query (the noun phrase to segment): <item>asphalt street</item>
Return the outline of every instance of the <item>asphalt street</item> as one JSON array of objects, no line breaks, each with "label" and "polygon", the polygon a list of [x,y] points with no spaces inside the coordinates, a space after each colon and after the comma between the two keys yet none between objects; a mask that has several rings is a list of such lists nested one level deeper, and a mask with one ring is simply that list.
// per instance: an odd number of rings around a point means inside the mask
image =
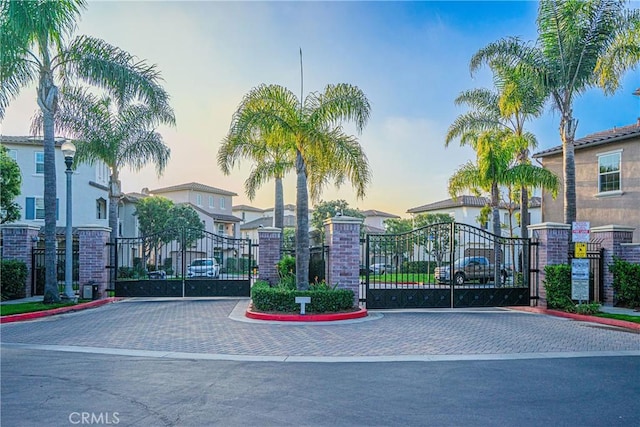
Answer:
[{"label": "asphalt street", "polygon": [[473,426],[638,426],[640,421],[640,333],[549,316],[505,310],[395,312],[373,313],[368,320],[325,324],[290,324],[249,321],[242,316],[246,299],[149,301],[132,299],[90,310],[1,326],[1,425],[14,426],[118,425],[135,426],[397,426]]}]

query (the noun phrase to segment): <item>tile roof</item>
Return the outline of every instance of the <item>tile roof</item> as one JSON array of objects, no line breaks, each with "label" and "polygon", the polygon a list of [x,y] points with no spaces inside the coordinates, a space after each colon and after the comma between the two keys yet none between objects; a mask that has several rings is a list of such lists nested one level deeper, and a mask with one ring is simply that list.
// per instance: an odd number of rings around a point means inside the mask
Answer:
[{"label": "tile roof", "polygon": [[[640,137],[640,119],[638,123],[621,127],[615,127],[611,129],[591,134],[574,141],[574,146],[576,150],[599,145],[631,139],[636,137]],[[533,157],[538,158],[562,154],[562,146],[560,145],[534,154]]]},{"label": "tile roof", "polygon": [[241,222],[241,219],[232,215],[229,215],[212,212],[207,211],[191,203],[187,202],[182,204],[190,206],[199,212],[207,216],[211,217],[214,221],[235,222]]},{"label": "tile roof", "polygon": [[374,210],[370,209],[370,210],[361,211],[361,213],[367,217],[376,216],[380,217],[393,218],[400,218],[400,216],[376,210]]},{"label": "tile roof", "polygon": [[[273,217],[262,217],[264,218],[259,218],[241,225],[240,226],[240,230],[247,230],[256,229],[262,227],[273,227]],[[291,215],[285,215],[284,218],[284,227],[295,227],[295,216]]]},{"label": "tile roof", "polygon": [[257,212],[261,213],[266,211],[265,210],[251,206],[242,204],[238,205],[236,205],[232,206],[232,210],[235,211],[244,211]]},{"label": "tile roof", "polygon": [[455,207],[468,206],[481,207],[487,204],[488,200],[484,197],[473,196],[469,195],[462,195],[455,199],[451,198],[444,200],[413,208],[407,210],[407,213],[419,213]]},{"label": "tile roof", "polygon": [[177,191],[188,190],[195,191],[199,191],[218,194],[232,196],[237,196],[237,194],[233,192],[202,184],[194,182],[182,184],[151,190],[149,190],[149,193],[163,193]]},{"label": "tile roof", "polygon": [[[14,136],[0,135],[0,143],[22,145],[32,145],[43,146],[43,136]],[[62,137],[55,137],[55,146],[61,146],[67,139]]]}]

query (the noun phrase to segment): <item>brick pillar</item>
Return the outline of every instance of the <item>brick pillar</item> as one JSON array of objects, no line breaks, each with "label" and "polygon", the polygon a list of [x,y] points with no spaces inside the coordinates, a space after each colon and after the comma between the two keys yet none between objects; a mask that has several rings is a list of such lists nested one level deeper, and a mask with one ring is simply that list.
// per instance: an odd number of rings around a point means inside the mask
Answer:
[{"label": "brick pillar", "polygon": [[280,242],[281,228],[266,227],[258,230],[258,279],[269,282],[271,284],[275,284],[279,281],[279,277],[276,265],[281,259]]},{"label": "brick pillar", "polygon": [[[539,298],[539,306],[546,308],[547,306],[546,292],[544,286],[545,274],[544,269],[546,265],[567,264],[568,262],[569,241],[571,230],[571,225],[558,223],[547,223],[534,224],[527,228],[533,232],[533,238],[538,241],[538,281],[532,281],[533,286],[537,286]],[[536,266],[531,266],[531,268],[536,268]]]},{"label": "brick pillar", "polygon": [[107,267],[109,264],[109,247],[107,244],[110,238],[110,228],[98,226],[81,226],[77,228],[79,248],[79,276],[80,292],[82,296],[82,286],[92,281],[99,286],[99,298],[106,298],[106,290],[109,280],[109,271]]},{"label": "brick pillar", "polygon": [[1,227],[3,241],[2,254],[2,259],[11,260],[16,260],[24,262],[27,268],[27,276],[25,286],[26,297],[32,297],[32,287],[34,270],[32,263],[32,250],[35,246],[38,239],[39,227],[23,224],[6,224]]},{"label": "brick pillar", "polygon": [[601,245],[604,249],[604,255],[602,260],[604,273],[603,278],[603,282],[604,295],[601,296],[603,305],[610,306],[616,304],[616,299],[613,288],[613,275],[608,266],[613,263],[613,257],[616,256],[624,259],[627,251],[627,249],[622,245],[631,243],[635,228],[626,226],[616,225],[605,225],[607,226],[594,227],[590,229],[591,237],[592,240],[601,241]]},{"label": "brick pillar", "polygon": [[325,242],[329,246],[328,257],[326,264],[326,283],[333,286],[337,284],[339,288],[349,289],[353,291],[354,295],[354,306],[358,306],[359,292],[360,238],[360,229],[363,219],[344,216],[338,216],[324,220],[325,232]]}]

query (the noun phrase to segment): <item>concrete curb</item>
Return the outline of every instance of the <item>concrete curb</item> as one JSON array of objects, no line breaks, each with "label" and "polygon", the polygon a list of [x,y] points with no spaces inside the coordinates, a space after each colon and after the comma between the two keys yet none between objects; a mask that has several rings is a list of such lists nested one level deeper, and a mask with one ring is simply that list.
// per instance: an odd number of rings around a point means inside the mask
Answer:
[{"label": "concrete curb", "polygon": [[368,315],[367,310],[363,308],[353,312],[342,313],[297,315],[273,314],[257,312],[251,310],[251,308],[248,308],[245,313],[246,317],[253,319],[271,321],[311,322],[321,322],[347,320],[362,318]]},{"label": "concrete curb", "polygon": [[636,323],[622,320],[598,317],[565,312],[563,311],[553,310],[535,307],[509,307],[509,309],[534,313],[550,315],[579,321],[595,323],[618,327],[640,331],[640,323]]},{"label": "concrete curb", "polygon": [[121,300],[123,298],[114,297],[78,304],[71,306],[62,307],[50,310],[31,312],[4,316],[0,317],[0,324],[30,320],[71,312],[87,309],[98,307],[103,305]]}]

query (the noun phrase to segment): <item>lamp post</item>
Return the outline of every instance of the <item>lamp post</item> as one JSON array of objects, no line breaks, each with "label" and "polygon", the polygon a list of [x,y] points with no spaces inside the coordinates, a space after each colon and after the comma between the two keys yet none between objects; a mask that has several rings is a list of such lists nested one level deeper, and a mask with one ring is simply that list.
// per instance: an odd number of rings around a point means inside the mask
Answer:
[{"label": "lamp post", "polygon": [[76,147],[71,141],[66,141],[60,146],[64,156],[66,167],[66,212],[65,255],[65,288],[64,299],[74,300],[75,296],[72,285],[73,273],[73,248],[72,225],[72,168],[74,157],[76,153]]}]

